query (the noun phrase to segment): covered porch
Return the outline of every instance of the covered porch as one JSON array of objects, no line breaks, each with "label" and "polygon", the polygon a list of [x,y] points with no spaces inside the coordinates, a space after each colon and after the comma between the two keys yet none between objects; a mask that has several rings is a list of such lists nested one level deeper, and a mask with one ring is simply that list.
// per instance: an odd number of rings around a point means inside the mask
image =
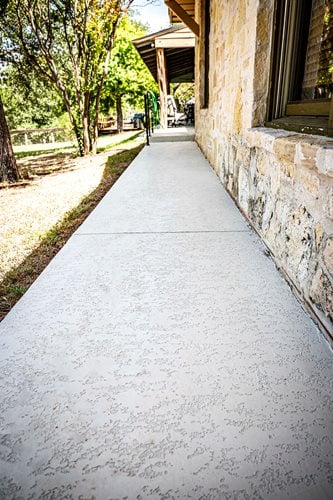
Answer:
[{"label": "covered porch", "polygon": [[[170,84],[175,83],[194,83],[194,64],[195,56],[194,52],[195,42],[195,36],[189,28],[182,24],[159,31],[132,41],[159,86],[160,124],[161,128],[167,128],[168,124],[168,117],[170,117],[170,99],[174,99],[170,95]],[[173,102],[171,105],[174,108]]]}]

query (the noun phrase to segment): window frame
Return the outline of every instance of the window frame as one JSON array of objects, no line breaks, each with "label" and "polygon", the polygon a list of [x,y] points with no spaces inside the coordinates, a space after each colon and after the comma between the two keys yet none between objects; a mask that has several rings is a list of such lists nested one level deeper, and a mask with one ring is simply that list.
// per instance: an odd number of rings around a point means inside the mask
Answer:
[{"label": "window frame", "polygon": [[270,89],[265,126],[328,136],[333,136],[333,96],[328,99],[298,100],[304,75],[304,67],[311,14],[308,1],[276,0],[275,5],[272,45],[272,55],[270,73]]},{"label": "window frame", "polygon": [[201,7],[201,25],[200,29],[201,49],[200,51],[201,55],[201,75],[203,75],[201,79],[200,98],[200,105],[201,109],[207,109],[209,106],[209,97],[210,92],[209,89],[210,55],[210,28],[211,30],[210,21],[210,0],[201,0],[200,9]]}]

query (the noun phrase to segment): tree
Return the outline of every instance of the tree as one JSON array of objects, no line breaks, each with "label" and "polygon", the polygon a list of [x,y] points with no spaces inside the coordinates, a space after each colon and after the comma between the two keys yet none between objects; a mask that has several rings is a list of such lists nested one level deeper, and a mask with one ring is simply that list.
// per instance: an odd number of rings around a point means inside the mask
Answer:
[{"label": "tree", "polygon": [[[18,170],[15,157],[13,151],[9,132],[2,102],[0,94],[0,182],[6,181],[9,182],[14,182],[18,180],[19,176]],[[0,7],[0,17],[3,17],[7,4],[7,0],[2,0]]]},{"label": "tree", "polygon": [[119,26],[113,49],[111,56],[110,67],[102,93],[102,104],[104,110],[113,105],[116,105],[117,119],[117,127],[119,131],[123,129],[123,99],[133,105],[137,105],[139,99],[143,107],[143,96],[146,90],[150,90],[157,91],[157,85],[132,42],[133,39],[147,34],[147,28],[140,23],[132,20],[129,16],[125,16]]},{"label": "tree", "polygon": [[41,79],[51,82],[61,95],[77,140],[81,155],[96,151],[98,132],[98,114],[102,89],[107,72],[117,26],[123,15],[134,0],[9,0],[6,16],[0,20],[1,48],[7,59],[14,64],[19,64],[21,68],[25,67],[27,72],[35,71]]},{"label": "tree", "polygon": [[175,98],[178,103],[181,110],[182,111],[184,111],[186,104],[187,101],[194,99],[195,95],[195,92],[194,83],[180,82],[181,83],[176,83],[172,85],[172,92]]},{"label": "tree", "polygon": [[7,67],[3,73],[3,80],[1,84],[2,99],[4,107],[6,111],[6,118],[9,129],[47,128],[60,126],[58,121],[66,112],[64,108],[62,99],[50,84],[42,81],[32,72],[28,74],[23,74],[12,67]]},{"label": "tree", "polygon": [[0,97],[0,182],[6,181],[9,182],[14,182],[18,180],[19,175],[15,157],[13,151],[9,132],[6,120],[3,105]]}]

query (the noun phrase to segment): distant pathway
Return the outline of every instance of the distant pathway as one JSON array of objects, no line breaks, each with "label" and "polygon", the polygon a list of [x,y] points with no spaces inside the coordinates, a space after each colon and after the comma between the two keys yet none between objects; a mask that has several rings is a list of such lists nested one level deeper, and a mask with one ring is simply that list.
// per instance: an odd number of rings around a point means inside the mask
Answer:
[{"label": "distant pathway", "polygon": [[0,423],[0,498],[87,499],[280,499],[319,500],[333,498],[333,362],[332,351],[286,285],[260,243],[229,198],[194,142],[163,142],[145,148],[0,326]]}]

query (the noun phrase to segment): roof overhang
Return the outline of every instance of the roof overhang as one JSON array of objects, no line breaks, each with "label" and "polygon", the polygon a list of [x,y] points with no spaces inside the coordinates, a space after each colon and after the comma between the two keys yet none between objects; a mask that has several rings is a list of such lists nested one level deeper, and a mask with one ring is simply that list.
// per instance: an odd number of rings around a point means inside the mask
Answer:
[{"label": "roof overhang", "polygon": [[157,81],[157,72],[156,49],[163,48],[165,56],[168,79],[169,83],[184,82],[192,82],[194,79],[194,56],[195,36],[185,25],[179,25],[133,40],[134,45],[156,81]]},{"label": "roof overhang", "polygon": [[169,15],[171,24],[175,24],[181,22],[185,24],[196,36],[199,36],[199,26],[195,20],[195,0],[163,0],[169,10]]}]

